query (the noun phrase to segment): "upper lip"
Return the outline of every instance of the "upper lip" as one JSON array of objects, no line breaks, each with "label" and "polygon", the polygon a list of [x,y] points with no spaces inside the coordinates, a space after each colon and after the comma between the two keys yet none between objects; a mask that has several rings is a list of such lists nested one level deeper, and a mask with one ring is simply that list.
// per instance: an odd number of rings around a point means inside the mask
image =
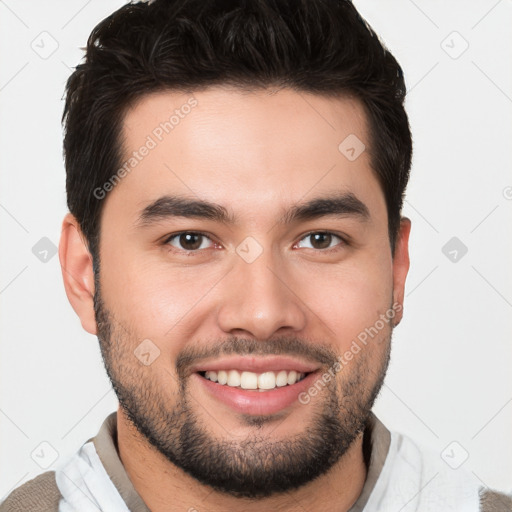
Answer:
[{"label": "upper lip", "polygon": [[313,372],[319,369],[319,365],[303,361],[294,357],[284,356],[232,356],[210,361],[202,362],[192,367],[192,372],[231,370],[231,369],[258,373],[262,373],[267,371],[294,370],[298,372],[305,373]]}]

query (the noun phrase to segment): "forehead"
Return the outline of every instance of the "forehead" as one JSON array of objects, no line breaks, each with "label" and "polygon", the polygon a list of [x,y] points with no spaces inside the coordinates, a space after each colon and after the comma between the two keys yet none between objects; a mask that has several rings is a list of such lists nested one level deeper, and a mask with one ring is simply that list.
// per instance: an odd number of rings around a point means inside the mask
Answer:
[{"label": "forehead", "polygon": [[122,129],[123,152],[121,165],[125,170],[122,178],[107,197],[108,202],[114,203],[135,221],[134,215],[147,204],[166,194],[193,197],[243,210],[241,215],[259,214],[273,216],[273,206],[284,203],[295,203],[300,199],[328,192],[349,192],[366,197],[367,201],[384,203],[380,188],[371,168],[367,149],[369,144],[366,117],[362,106],[357,100],[347,97],[332,98],[286,89],[272,92],[267,89],[248,92],[226,87],[214,87],[192,93],[165,91],[144,96],[126,112]]}]

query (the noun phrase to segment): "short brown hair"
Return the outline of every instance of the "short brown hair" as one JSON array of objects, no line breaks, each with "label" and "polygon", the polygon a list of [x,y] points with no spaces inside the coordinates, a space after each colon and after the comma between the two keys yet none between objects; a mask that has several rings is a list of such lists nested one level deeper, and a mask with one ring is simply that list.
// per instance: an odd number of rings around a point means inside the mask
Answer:
[{"label": "short brown hair", "polygon": [[406,91],[401,67],[349,0],[156,0],[125,5],[99,23],[89,36],[84,62],[78,65],[67,81],[65,106],[62,120],[65,125],[64,150],[67,179],[66,184],[68,209],[77,219],[86,238],[94,261],[98,264],[99,230],[102,201],[92,192],[113,177],[121,162],[121,130],[124,114],[130,104],[144,95],[161,90],[191,91],[212,85],[227,84],[244,89],[284,87],[327,96],[354,95],[364,106],[368,118],[370,143],[368,149],[374,171],[382,188],[387,206],[390,242],[393,251],[399,227],[403,197],[409,176],[412,154],[412,142],[408,118],[403,105]]}]

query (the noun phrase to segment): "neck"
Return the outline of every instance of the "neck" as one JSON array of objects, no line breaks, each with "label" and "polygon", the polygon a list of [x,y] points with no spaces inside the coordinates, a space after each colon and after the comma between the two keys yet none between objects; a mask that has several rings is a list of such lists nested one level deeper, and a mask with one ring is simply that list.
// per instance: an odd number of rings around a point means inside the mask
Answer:
[{"label": "neck", "polygon": [[206,510],[213,512],[236,510],[247,512],[266,510],[273,510],[281,512],[302,512],[306,510],[329,512],[347,512],[360,495],[366,478],[367,469],[363,458],[363,434],[358,436],[344,455],[328,472],[301,488],[278,495],[256,500],[237,498],[214,491],[196,480],[170,462],[147,441],[135,428],[119,407],[117,415],[119,454],[124,467],[135,489],[152,512],[170,512],[188,510]]}]

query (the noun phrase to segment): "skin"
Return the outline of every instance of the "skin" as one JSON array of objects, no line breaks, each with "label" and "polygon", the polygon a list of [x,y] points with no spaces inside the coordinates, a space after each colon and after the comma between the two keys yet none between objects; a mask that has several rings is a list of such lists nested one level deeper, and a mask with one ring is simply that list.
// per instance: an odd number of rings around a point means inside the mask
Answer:
[{"label": "skin", "polygon": [[[362,106],[353,98],[330,98],[287,90],[245,93],[224,86],[193,93],[199,104],[107,195],[101,219],[101,296],[113,319],[116,338],[124,342],[116,363],[118,375],[148,375],[170,408],[177,405],[176,359],[183,349],[212,347],[231,337],[261,342],[267,348],[276,338],[295,338],[342,356],[361,332],[372,325],[394,303],[402,306],[405,281],[409,266],[408,243],[410,220],[402,219],[394,257],[391,252],[385,199],[366,152],[350,162],[337,148],[349,134],[354,134],[368,146],[366,119]],[[292,491],[251,501],[210,489],[171,463],[140,434],[121,406],[118,410],[118,442],[121,459],[134,486],[151,510],[267,510],[292,511],[304,510],[348,511],[361,492],[366,476],[360,432],[343,455],[324,475]],[[384,373],[392,329],[402,318],[401,306],[390,324],[341,371],[335,382],[312,398],[308,407],[297,403],[257,426],[205,393],[193,380],[187,378],[192,410],[199,423],[213,439],[242,441],[256,434],[271,443],[304,435],[322,405],[334,394],[343,398],[343,383],[355,375],[365,375],[362,396],[378,384],[379,373]],[[86,332],[98,335],[94,306],[95,286],[91,258],[76,219],[69,213],[63,222],[59,253],[67,295]],[[140,147],[155,128],[190,98],[188,94],[167,91],[145,96],[126,113],[123,129],[126,156]],[[238,219],[230,226],[207,220],[172,218],[141,228],[136,225],[142,208],[164,194],[178,194],[222,205]],[[285,225],[276,222],[285,210],[294,205],[335,191],[351,192],[368,207],[369,218],[327,217]],[[200,231],[209,234],[200,250],[189,256],[175,238],[172,247],[162,241],[180,231]],[[142,366],[132,353],[143,339],[153,340],[161,354],[149,367]],[[262,247],[262,254],[249,264],[235,250],[247,236],[253,237]],[[312,246],[311,232],[331,232],[348,240],[333,238],[328,253]]]}]

